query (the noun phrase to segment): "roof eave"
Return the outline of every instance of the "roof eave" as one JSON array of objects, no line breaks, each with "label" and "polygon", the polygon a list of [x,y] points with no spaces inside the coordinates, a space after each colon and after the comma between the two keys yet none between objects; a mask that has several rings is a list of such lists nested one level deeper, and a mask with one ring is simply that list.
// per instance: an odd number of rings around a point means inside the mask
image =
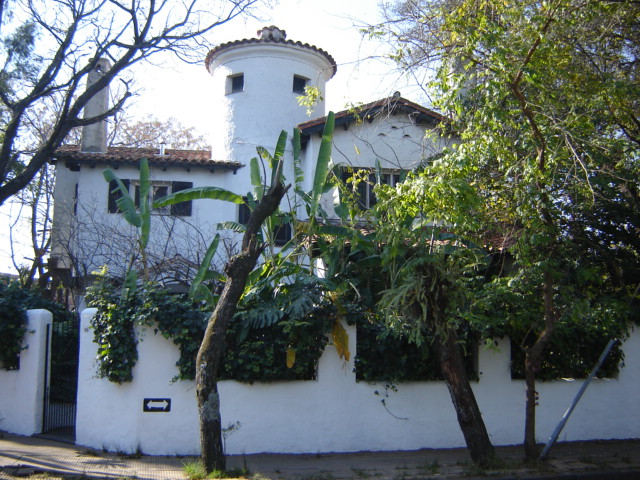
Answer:
[{"label": "roof eave", "polygon": [[91,168],[95,168],[100,165],[117,169],[122,166],[130,166],[138,168],[141,158],[148,158],[149,167],[165,169],[170,167],[191,169],[196,168],[214,171],[219,169],[226,170],[232,170],[234,173],[245,165],[238,162],[211,161],[205,162],[201,162],[187,161],[179,159],[158,161],[148,157],[142,157],[138,159],[98,158],[76,158],[76,155],[58,154],[50,159],[50,163],[54,165],[59,161],[64,161],[66,166],[71,168],[86,165]]},{"label": "roof eave", "polygon": [[[392,113],[400,111],[401,113],[410,112],[417,112],[416,123],[425,123],[435,125],[443,121],[446,121],[445,117],[439,114],[403,98],[394,98],[392,97],[372,102],[354,109],[340,111],[335,114],[335,125],[338,126],[364,120],[373,121],[380,111],[386,110]],[[325,116],[297,125],[303,135],[309,135],[314,133],[323,131],[327,117]]]}]

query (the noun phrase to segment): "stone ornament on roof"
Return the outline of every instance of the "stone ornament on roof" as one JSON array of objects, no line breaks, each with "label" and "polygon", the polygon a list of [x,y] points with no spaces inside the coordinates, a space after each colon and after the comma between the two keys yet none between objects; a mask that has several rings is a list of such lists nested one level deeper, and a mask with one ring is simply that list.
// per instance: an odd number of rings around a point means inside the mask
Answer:
[{"label": "stone ornament on roof", "polygon": [[266,26],[257,31],[257,38],[244,39],[223,43],[215,47],[209,51],[205,59],[205,66],[211,72],[210,66],[216,56],[227,50],[237,47],[259,44],[278,44],[303,48],[316,52],[325,57],[332,69],[331,77],[334,76],[337,70],[337,65],[335,59],[326,51],[313,45],[299,41],[287,40],[286,31],[276,26]]},{"label": "stone ornament on roof", "polygon": [[278,28],[278,27],[273,25],[269,26],[266,26],[256,32],[259,39],[269,41],[277,41],[286,40],[286,31]]}]

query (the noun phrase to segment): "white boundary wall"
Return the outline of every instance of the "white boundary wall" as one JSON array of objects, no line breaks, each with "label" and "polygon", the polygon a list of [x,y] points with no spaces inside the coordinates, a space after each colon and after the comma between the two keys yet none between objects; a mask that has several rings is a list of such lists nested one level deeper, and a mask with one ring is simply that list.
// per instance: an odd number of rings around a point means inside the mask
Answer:
[{"label": "white boundary wall", "polygon": [[[388,410],[380,403],[385,394],[385,385],[356,381],[352,363],[345,363],[337,357],[333,346],[328,346],[319,363],[317,381],[286,382],[248,385],[232,381],[219,382],[223,426],[240,421],[241,427],[227,438],[227,454],[268,452],[279,453],[300,453],[403,450],[465,446],[446,386],[443,382],[402,383],[384,399]],[[123,452],[141,451],[147,454],[197,454],[199,450],[199,434],[194,382],[189,381],[171,382],[177,371],[178,350],[172,343],[147,329],[138,345],[139,359],[133,371],[134,381],[120,385],[95,377],[96,346],[89,323],[95,310],[89,309],[82,314],[76,442],[81,445]],[[625,365],[617,379],[597,380],[592,383],[560,437],[561,441],[594,439],[637,438],[640,433],[640,334],[636,329],[624,345]],[[522,443],[524,423],[524,381],[511,381],[509,370],[509,341],[502,341],[497,351],[481,349],[479,361],[480,379],[473,387],[493,443],[497,445]],[[546,441],[580,386],[578,381],[539,382],[540,404],[537,415],[538,441]],[[171,398],[171,412],[143,412],[143,398]],[[351,357],[355,355],[355,328],[349,327]]]},{"label": "white boundary wall", "polygon": [[45,310],[30,310],[26,313],[28,317],[27,332],[24,339],[24,344],[27,348],[20,353],[20,369],[8,371],[0,368],[0,429],[6,431],[23,435],[30,435],[41,432],[43,416],[44,382],[46,355],[46,329],[52,322],[52,314]]}]

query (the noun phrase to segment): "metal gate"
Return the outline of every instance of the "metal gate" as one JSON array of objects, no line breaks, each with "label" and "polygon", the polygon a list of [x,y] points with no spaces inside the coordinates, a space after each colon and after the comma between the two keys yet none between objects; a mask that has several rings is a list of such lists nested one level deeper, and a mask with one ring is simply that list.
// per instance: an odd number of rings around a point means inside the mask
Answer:
[{"label": "metal gate", "polygon": [[42,433],[74,441],[75,437],[76,404],[78,369],[79,335],[79,322],[77,318],[54,323],[47,326],[47,361],[45,365],[45,390],[43,410],[43,422]]}]

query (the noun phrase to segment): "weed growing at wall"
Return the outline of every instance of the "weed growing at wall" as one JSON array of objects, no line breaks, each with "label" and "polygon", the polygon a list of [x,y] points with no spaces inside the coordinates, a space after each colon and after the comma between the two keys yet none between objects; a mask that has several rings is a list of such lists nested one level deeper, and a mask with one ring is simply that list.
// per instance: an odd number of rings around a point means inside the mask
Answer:
[{"label": "weed growing at wall", "polygon": [[27,347],[23,343],[24,336],[27,332],[27,309],[46,309],[52,313],[54,322],[60,322],[68,320],[74,315],[57,302],[44,298],[39,290],[23,288],[18,282],[11,282],[7,284],[0,282],[0,364],[7,370],[19,369],[19,362],[20,352]]}]

